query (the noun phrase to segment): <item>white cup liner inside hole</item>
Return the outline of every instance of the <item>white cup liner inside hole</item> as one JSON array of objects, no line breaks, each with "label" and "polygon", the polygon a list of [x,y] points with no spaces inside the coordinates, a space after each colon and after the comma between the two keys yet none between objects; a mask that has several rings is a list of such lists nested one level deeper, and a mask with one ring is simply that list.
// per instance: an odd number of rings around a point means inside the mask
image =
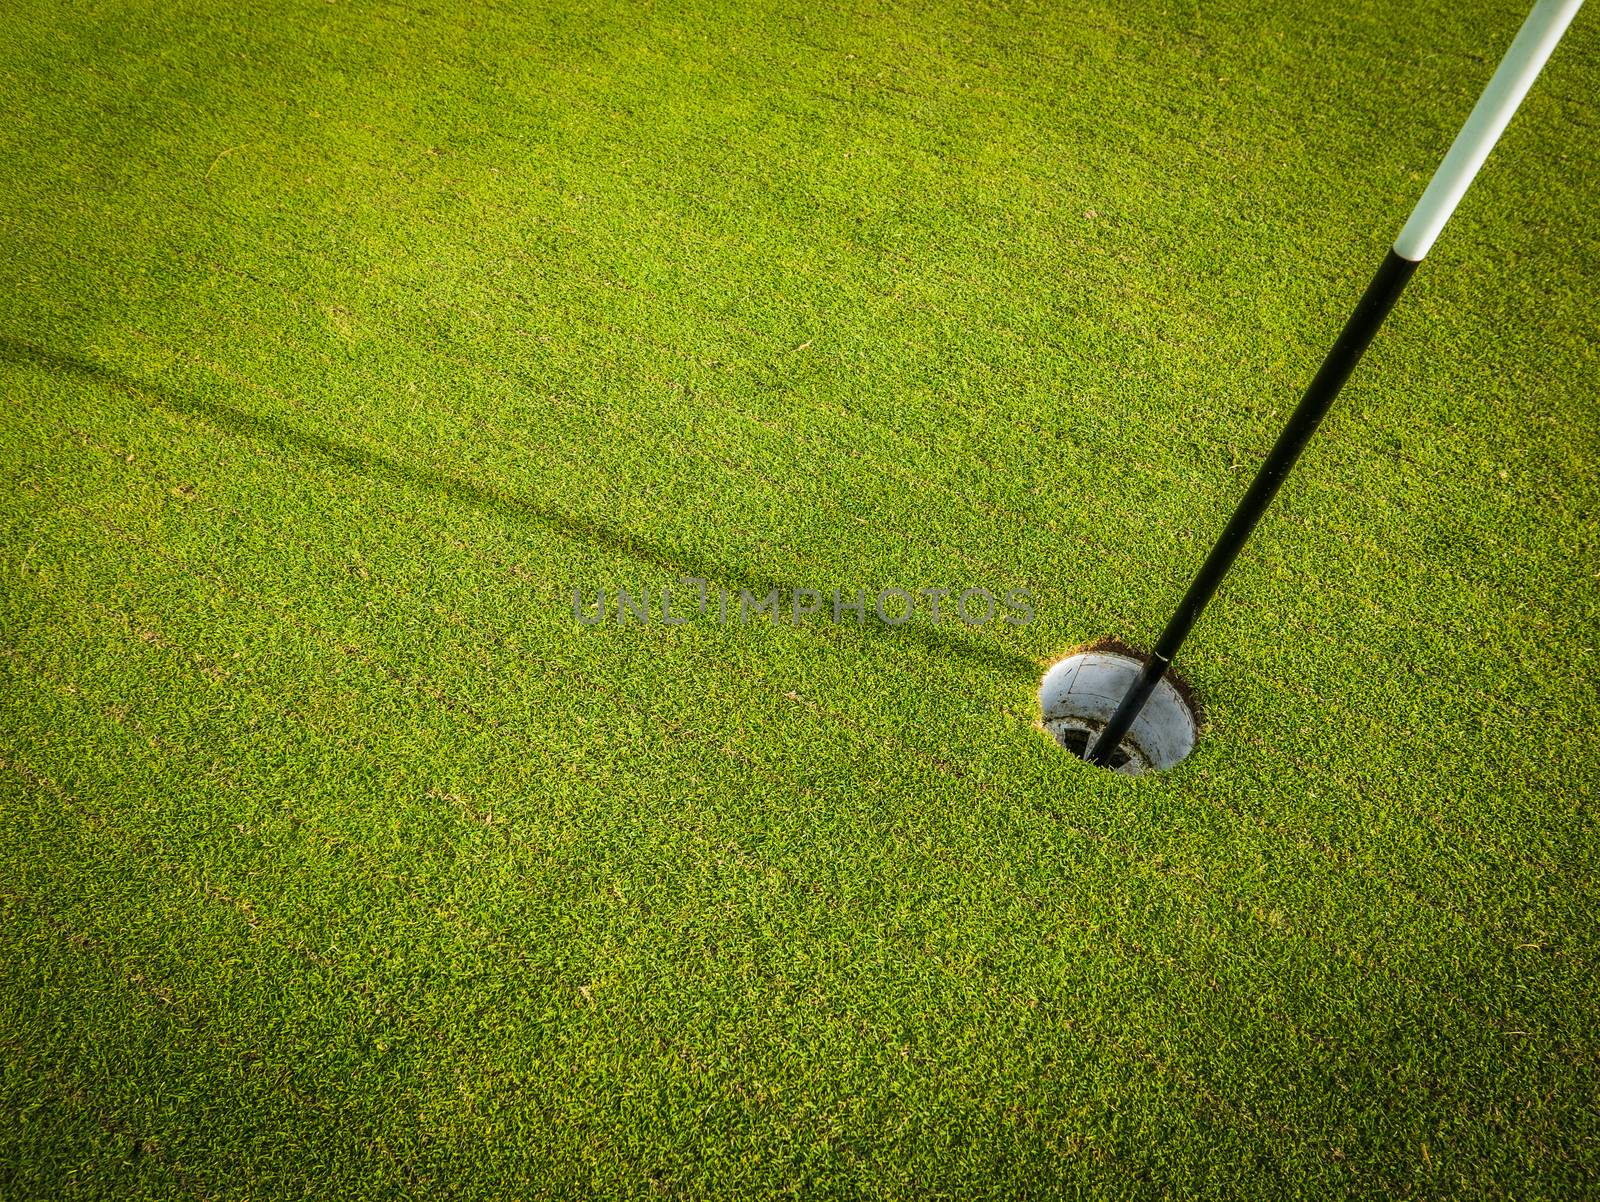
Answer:
[{"label": "white cup liner inside hole", "polygon": [[[1097,738],[1121,699],[1142,669],[1141,659],[1116,651],[1093,648],[1070,656],[1053,665],[1042,679],[1039,696],[1042,724],[1063,748],[1080,757],[1088,744]],[[1172,682],[1169,674],[1156,687],[1108,767],[1125,775],[1137,776],[1171,769],[1192,752],[1197,738],[1198,716],[1184,692]]]}]

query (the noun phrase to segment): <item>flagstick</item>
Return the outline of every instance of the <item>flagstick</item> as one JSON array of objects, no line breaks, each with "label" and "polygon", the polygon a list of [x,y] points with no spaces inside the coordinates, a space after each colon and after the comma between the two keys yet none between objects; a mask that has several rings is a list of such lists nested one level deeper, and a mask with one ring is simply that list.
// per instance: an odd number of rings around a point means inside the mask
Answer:
[{"label": "flagstick", "polygon": [[1579,8],[1583,0],[1538,0],[1521,28],[1406,223],[1162,633],[1150,658],[1084,757],[1088,762],[1103,765],[1122,741],[1241,550],[1422,259],[1426,255]]}]

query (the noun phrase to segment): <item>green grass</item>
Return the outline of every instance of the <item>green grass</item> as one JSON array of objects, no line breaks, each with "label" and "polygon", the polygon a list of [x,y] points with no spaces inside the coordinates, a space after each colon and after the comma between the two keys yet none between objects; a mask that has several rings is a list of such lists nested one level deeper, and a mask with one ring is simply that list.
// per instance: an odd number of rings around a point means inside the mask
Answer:
[{"label": "green grass", "polygon": [[[1034,727],[1038,677],[1068,647],[1105,634],[1147,645],[1521,19],[1517,3],[823,5],[715,0],[681,6],[71,1],[10,12],[0,39],[0,465],[7,476],[0,539],[0,1194],[3,1198],[1409,1196],[1571,1197],[1600,1191],[1596,692],[1600,240],[1600,24],[1583,12],[1190,645],[1181,664],[1209,714],[1199,750],[1174,773],[1132,782],[1073,762]],[[575,626],[570,588],[674,586],[686,575],[729,589],[1030,588],[1033,624]]]}]

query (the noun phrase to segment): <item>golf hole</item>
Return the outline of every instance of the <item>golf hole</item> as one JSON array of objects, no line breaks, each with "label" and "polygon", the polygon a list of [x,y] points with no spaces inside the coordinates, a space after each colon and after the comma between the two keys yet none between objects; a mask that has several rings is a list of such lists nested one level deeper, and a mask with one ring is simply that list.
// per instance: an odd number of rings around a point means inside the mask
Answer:
[{"label": "golf hole", "polygon": [[[1040,685],[1041,723],[1063,749],[1080,759],[1102,730],[1121,699],[1141,671],[1145,659],[1132,649],[1110,641],[1101,641],[1072,654],[1050,667]],[[1126,737],[1104,766],[1123,775],[1137,776],[1169,770],[1188,756],[1195,746],[1199,723],[1198,711],[1185,684],[1169,671],[1152,693]]]}]

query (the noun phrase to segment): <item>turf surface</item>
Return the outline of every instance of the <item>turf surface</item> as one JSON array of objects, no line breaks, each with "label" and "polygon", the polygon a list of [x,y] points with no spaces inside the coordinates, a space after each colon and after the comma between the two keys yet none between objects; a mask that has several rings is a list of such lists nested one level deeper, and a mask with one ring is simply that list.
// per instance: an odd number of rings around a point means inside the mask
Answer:
[{"label": "turf surface", "polygon": [[[749,4],[75,3],[13,9],[0,36],[0,428],[4,489],[0,642],[0,1193],[7,1197],[872,1197],[1573,1195],[1600,1190],[1596,697],[1600,35],[1583,13],[1184,655],[1209,719],[1198,752],[1173,774],[1131,782],[1071,762],[1033,726],[1038,676],[1066,648],[1104,634],[1147,645],[1522,17],[1512,2],[1059,5]],[[578,626],[570,589],[678,587],[685,576],[725,589],[1029,588],[1032,624],[757,622]]]}]

